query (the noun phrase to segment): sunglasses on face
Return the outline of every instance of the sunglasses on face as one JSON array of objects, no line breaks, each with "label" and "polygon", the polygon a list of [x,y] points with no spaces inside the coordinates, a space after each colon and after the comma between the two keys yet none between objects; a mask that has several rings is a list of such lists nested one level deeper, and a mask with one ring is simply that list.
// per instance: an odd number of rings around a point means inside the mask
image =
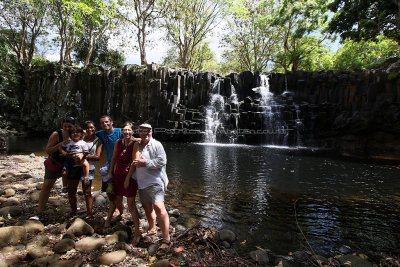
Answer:
[{"label": "sunglasses on face", "polygon": [[149,130],[140,129],[139,132],[140,133],[148,133],[151,131]]}]

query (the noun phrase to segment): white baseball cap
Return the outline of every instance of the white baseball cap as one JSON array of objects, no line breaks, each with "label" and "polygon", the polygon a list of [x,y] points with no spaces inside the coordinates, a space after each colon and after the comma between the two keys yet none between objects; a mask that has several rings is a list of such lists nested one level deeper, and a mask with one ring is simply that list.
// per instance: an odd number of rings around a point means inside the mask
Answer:
[{"label": "white baseball cap", "polygon": [[151,125],[147,123],[144,123],[140,125],[139,128],[141,127],[146,128],[152,129],[152,126]]}]

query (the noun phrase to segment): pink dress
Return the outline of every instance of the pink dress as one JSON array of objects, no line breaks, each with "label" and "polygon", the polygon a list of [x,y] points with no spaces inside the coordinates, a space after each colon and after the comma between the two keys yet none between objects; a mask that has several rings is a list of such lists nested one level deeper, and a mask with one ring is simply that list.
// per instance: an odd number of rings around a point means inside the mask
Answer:
[{"label": "pink dress", "polygon": [[124,189],[124,182],[129,170],[130,165],[132,161],[132,154],[135,141],[126,147],[122,144],[122,139],[117,140],[116,163],[115,161],[114,177],[113,181],[116,195],[120,195],[128,197],[135,197],[138,189],[137,181],[130,179],[130,183],[128,189]]}]

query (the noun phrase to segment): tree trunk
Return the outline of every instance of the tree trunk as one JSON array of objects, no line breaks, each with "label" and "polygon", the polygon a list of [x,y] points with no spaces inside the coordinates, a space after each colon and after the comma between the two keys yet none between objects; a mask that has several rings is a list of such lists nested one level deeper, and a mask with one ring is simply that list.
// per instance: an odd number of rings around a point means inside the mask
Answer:
[{"label": "tree trunk", "polygon": [[89,46],[87,55],[85,59],[84,67],[85,67],[89,64],[91,56],[93,52],[94,48],[94,36],[92,27],[91,26],[90,33]]},{"label": "tree trunk", "polygon": [[146,35],[145,28],[145,24],[143,21],[142,27],[138,32],[138,39],[141,62],[141,65],[147,65],[146,50],[145,51]]}]

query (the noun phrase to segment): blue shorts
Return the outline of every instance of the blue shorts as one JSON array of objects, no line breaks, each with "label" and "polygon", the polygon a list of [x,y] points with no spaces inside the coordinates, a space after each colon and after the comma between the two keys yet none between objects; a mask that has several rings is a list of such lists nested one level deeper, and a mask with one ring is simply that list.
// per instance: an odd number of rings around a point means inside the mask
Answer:
[{"label": "blue shorts", "polygon": [[[89,176],[88,174],[89,180],[94,180],[95,176],[95,169],[91,170],[89,170]],[[81,177],[81,180],[84,180],[84,177]]]}]

